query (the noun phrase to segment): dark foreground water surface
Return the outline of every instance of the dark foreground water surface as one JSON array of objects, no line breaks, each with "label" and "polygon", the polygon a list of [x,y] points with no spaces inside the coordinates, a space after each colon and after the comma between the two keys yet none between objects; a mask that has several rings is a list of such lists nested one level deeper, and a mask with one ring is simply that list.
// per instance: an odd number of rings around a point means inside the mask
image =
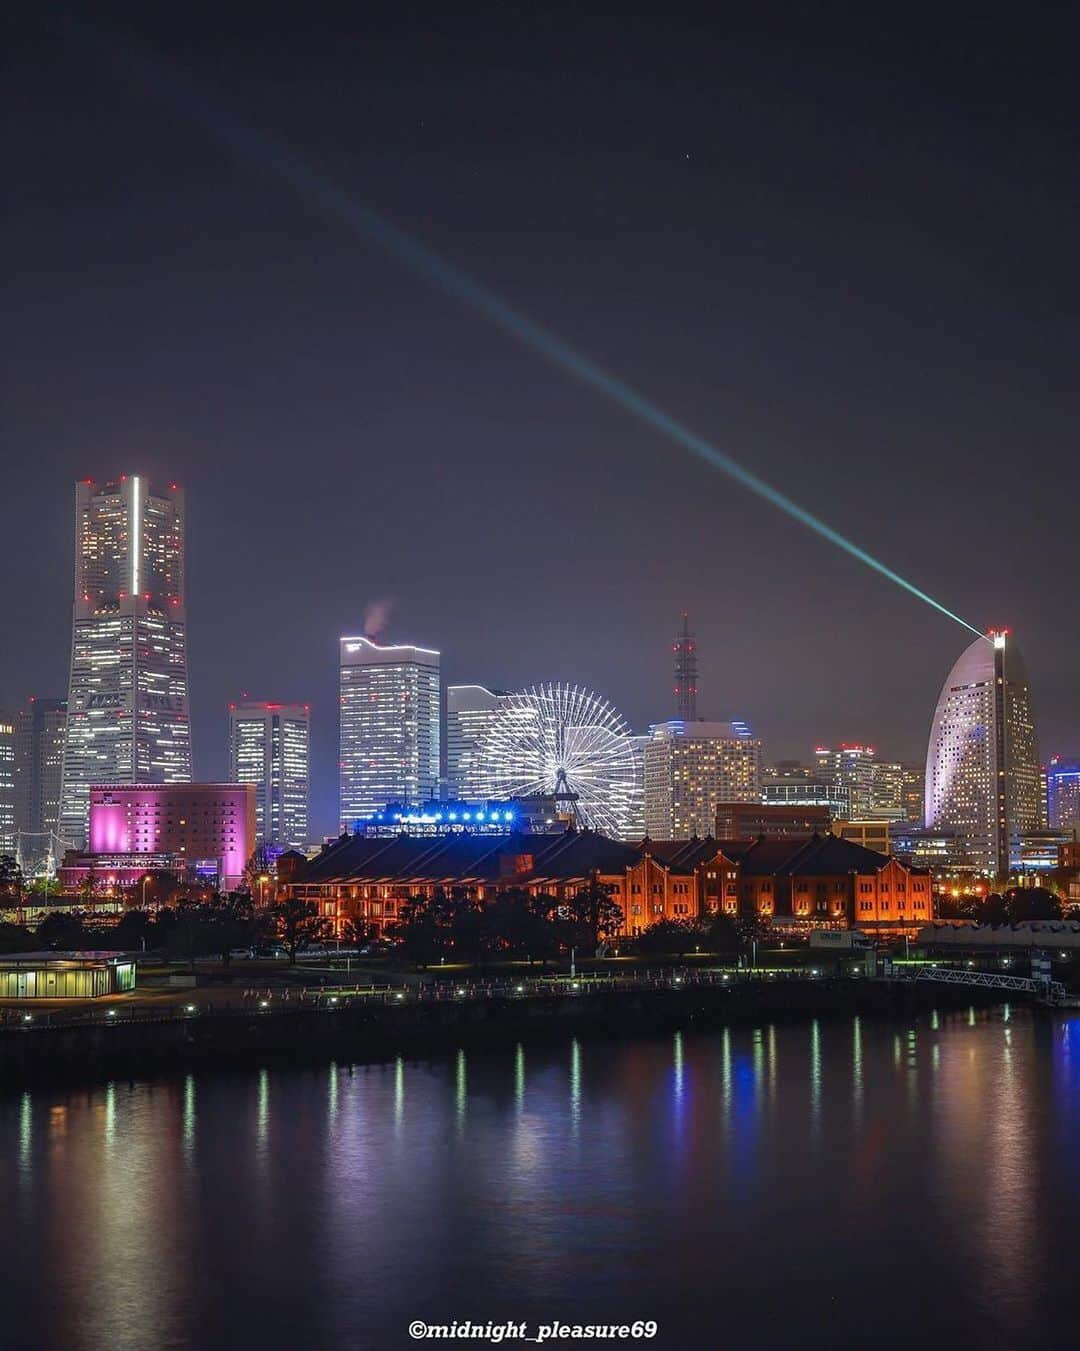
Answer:
[{"label": "dark foreground water surface", "polygon": [[927,1016],[913,1022],[829,1021],[623,1041],[585,1041],[465,1054],[435,1063],[257,1070],[76,1090],[42,1087],[0,1098],[2,1348],[390,1348],[410,1346],[409,1322],[513,1320],[529,1324],[658,1322],[660,1347],[1080,1346],[1080,1021],[1014,1010]]}]

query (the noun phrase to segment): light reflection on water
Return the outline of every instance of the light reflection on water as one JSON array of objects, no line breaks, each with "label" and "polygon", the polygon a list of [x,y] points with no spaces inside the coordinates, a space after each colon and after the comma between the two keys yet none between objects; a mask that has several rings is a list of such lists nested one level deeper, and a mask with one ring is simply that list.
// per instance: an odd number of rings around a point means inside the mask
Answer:
[{"label": "light reflection on water", "polygon": [[270,1112],[270,1078],[268,1070],[264,1068],[258,1072],[255,1138],[255,1156],[261,1163],[268,1160],[268,1151]]},{"label": "light reflection on water", "polygon": [[403,1057],[399,1056],[395,1059],[394,1072],[394,1114],[395,1134],[399,1137],[404,1118],[405,1098],[405,1063]]},{"label": "light reflection on water", "polygon": [[810,1120],[812,1137],[815,1144],[819,1143],[822,1124],[822,1057],[820,1020],[816,1019],[811,1020],[810,1031],[810,1059],[809,1063],[810,1085]]},{"label": "light reflection on water", "polygon": [[514,1091],[519,1113],[523,1109],[524,1103],[526,1081],[525,1074],[525,1053],[524,1046],[519,1042],[515,1048],[514,1071]]},{"label": "light reflection on water", "polygon": [[[407,1322],[468,1317],[584,1321],[657,1317],[663,1333],[655,1345],[863,1343],[872,1326],[875,1346],[994,1337],[1000,1345],[1069,1346],[1080,1176],[1080,1021],[1015,1010],[928,1016],[918,1021],[826,1020],[627,1040],[583,1040],[453,1053],[446,1060],[190,1075],[170,1081],[74,1090],[38,1088],[0,1100],[0,1203],[4,1208],[3,1346],[88,1348],[407,1345]],[[47,1271],[50,1299],[37,1297]]]},{"label": "light reflection on water", "polygon": [[[182,1132],[185,1160],[189,1165],[193,1162],[196,1118],[196,1083],[194,1074],[188,1074],[184,1080],[184,1100],[182,1124]],[[112,1084],[109,1090],[113,1090]]]},{"label": "light reflection on water", "polygon": [[467,1108],[467,1082],[466,1055],[464,1049],[459,1049],[456,1059],[456,1087],[455,1092],[457,1125],[459,1133],[464,1130]]},{"label": "light reflection on water", "polygon": [[580,1041],[576,1037],[571,1040],[570,1051],[569,1095],[570,1103],[570,1122],[572,1135],[576,1138],[579,1131],[581,1122],[582,1066],[582,1055]]}]

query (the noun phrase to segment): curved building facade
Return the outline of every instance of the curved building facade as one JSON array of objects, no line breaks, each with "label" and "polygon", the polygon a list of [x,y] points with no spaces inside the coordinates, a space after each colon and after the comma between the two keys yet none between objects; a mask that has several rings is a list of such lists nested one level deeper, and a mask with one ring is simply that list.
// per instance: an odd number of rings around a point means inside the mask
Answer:
[{"label": "curved building facade", "polygon": [[1019,861],[1020,835],[1039,829],[1040,774],[1035,723],[1027,670],[1019,650],[1006,632],[993,632],[974,641],[954,664],[940,693],[931,728],[927,757],[925,797],[926,827],[954,830],[971,866],[984,874],[1003,879]]}]

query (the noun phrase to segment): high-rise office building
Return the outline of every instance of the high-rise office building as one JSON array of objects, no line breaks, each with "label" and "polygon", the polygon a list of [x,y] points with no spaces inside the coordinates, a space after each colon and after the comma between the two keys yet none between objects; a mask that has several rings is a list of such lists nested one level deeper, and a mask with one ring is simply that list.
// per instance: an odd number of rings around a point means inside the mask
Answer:
[{"label": "high-rise office building", "polygon": [[253,701],[229,704],[229,777],[232,782],[255,785],[256,837],[259,844],[298,849],[305,848],[309,837],[310,705]]},{"label": "high-rise office building", "polygon": [[481,684],[449,685],[446,692],[446,778],[447,796],[453,799],[466,799],[483,795],[485,789],[478,776],[475,761],[476,752],[506,705],[508,694],[504,691],[491,690]]},{"label": "high-rise office building", "polygon": [[1003,879],[1020,861],[1020,837],[1039,829],[1039,762],[1029,679],[1020,651],[1006,631],[993,633],[975,640],[956,661],[941,691],[932,723],[927,754],[925,811],[927,828],[953,827],[973,868],[988,875]]},{"label": "high-rise office building", "polygon": [[905,819],[905,767],[902,763],[875,760],[872,766],[869,813],[865,820],[878,822],[900,821]]},{"label": "high-rise office building", "polygon": [[76,484],[75,588],[69,693],[62,783],[59,832],[67,844],[82,848],[86,837],[90,784],[177,783],[191,780],[191,760],[186,648],[184,556],[184,498],[176,484],[161,489],[137,474],[101,486],[89,480]]},{"label": "high-rise office building", "polygon": [[24,871],[32,872],[44,865],[50,869],[58,860],[55,838],[58,822],[66,717],[66,700],[32,698],[18,714],[16,725],[15,797],[16,825],[19,837],[19,856]]},{"label": "high-rise office building", "polygon": [[847,820],[871,820],[874,792],[874,777],[876,754],[873,747],[859,744],[842,743],[836,748],[820,746],[814,751],[819,776],[834,787],[838,795],[847,799]]},{"label": "high-rise office building", "polygon": [[652,725],[644,750],[645,829],[650,838],[665,840],[708,836],[715,830],[717,807],[720,803],[761,802],[761,741],[754,738],[746,722],[671,721]]},{"label": "high-rise office building", "polygon": [[924,821],[925,805],[925,766],[921,764],[904,764],[903,769],[903,782],[902,786],[904,813],[902,820],[911,826],[921,827]]},{"label": "high-rise office building", "polygon": [[800,760],[792,759],[781,759],[763,767],[763,781],[774,781],[789,780],[810,782],[817,778],[817,769],[803,764]]},{"label": "high-rise office building", "polygon": [[0,855],[16,856],[18,848],[18,838],[16,826],[16,720],[0,711]]},{"label": "high-rise office building", "polygon": [[1048,816],[1050,830],[1074,830],[1080,827],[1080,757],[1069,757],[1055,756],[1050,761],[1046,771]]},{"label": "high-rise office building", "polygon": [[[828,794],[834,805],[834,818],[850,822],[889,822],[922,819],[922,767],[913,768],[902,763],[879,760],[874,748],[866,745],[842,743],[836,748],[820,746],[815,751],[818,779],[828,785]],[[911,815],[915,796],[918,800],[915,818]]]},{"label": "high-rise office building", "polygon": [[437,797],[440,769],[440,653],[412,645],[382,645],[364,636],[340,638],[340,704],[339,775],[341,828],[346,831],[353,820],[370,816],[390,802],[417,804]]}]

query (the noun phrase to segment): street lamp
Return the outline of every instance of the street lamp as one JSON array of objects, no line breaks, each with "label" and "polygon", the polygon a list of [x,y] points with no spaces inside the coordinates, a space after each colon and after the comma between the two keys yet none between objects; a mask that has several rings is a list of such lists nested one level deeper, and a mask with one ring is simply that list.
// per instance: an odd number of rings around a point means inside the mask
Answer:
[{"label": "street lamp", "polygon": [[146,909],[146,886],[148,882],[152,880],[150,874],[146,874],[141,880],[141,908]]}]

